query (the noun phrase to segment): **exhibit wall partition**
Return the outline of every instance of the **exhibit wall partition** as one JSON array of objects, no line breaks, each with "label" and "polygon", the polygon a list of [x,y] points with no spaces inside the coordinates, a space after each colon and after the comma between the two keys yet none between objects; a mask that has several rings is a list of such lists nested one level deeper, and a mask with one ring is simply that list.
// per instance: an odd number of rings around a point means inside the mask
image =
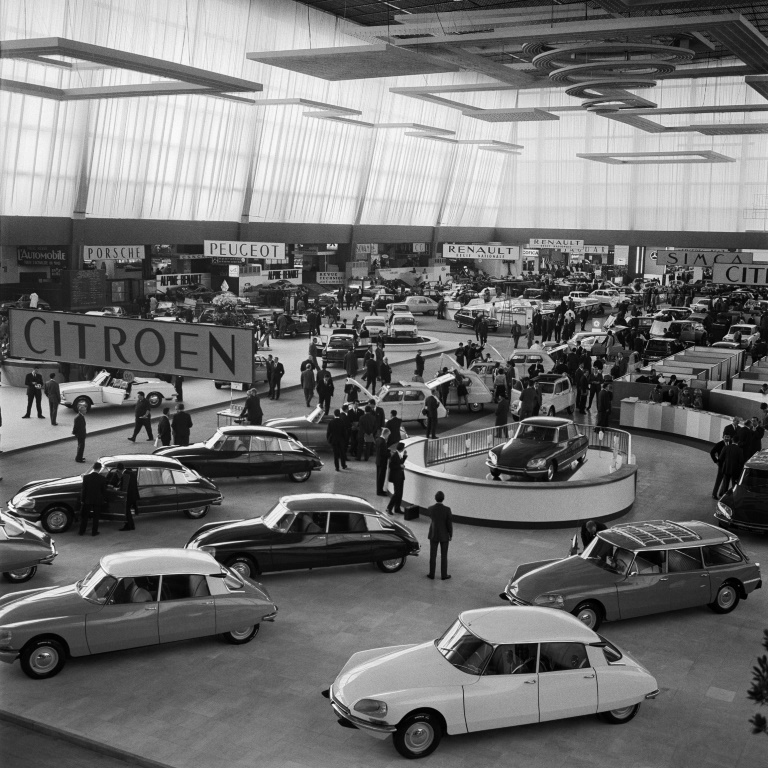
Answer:
[{"label": "exhibit wall partition", "polygon": [[[0,122],[5,128],[0,160],[0,215],[212,222],[287,222],[398,226],[746,232],[744,212],[767,189],[768,135],[704,136],[696,133],[652,134],[576,109],[559,113],[560,120],[491,123],[465,117],[460,110],[390,92],[393,87],[464,84],[487,80],[472,72],[331,82],[248,60],[247,52],[362,45],[347,22],[288,0],[8,0],[0,3],[1,40],[61,37],[158,58],[264,84],[263,92],[251,94],[257,103],[198,95],[182,95],[64,101],[0,91]],[[112,68],[44,66],[31,60],[2,59],[1,77],[57,88],[149,82],[149,76]],[[720,103],[748,103],[762,99],[739,78],[689,80],[682,78],[658,83],[652,99],[668,108],[688,102],[704,89]],[[655,152],[669,150],[711,150],[732,156],[735,162],[692,165],[613,165],[580,159],[576,154],[596,151]],[[479,108],[577,107],[581,104],[560,89],[476,92],[466,96]],[[490,140],[522,145],[519,154],[491,151],[474,144],[428,140],[402,128],[373,129],[374,123],[428,125],[454,132],[459,141]],[[306,99],[359,111],[358,124],[317,118],[305,104],[259,104],[260,100]]]}]

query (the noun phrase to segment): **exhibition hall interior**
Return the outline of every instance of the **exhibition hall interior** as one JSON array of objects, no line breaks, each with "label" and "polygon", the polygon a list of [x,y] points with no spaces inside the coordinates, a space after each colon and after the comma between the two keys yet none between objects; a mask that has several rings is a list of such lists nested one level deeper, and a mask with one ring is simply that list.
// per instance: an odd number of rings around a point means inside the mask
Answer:
[{"label": "exhibition hall interior", "polygon": [[6,768],[357,768],[388,768],[414,759],[439,768],[765,768],[768,764],[768,435],[768,5],[746,0],[2,0],[0,14],[0,762]]}]

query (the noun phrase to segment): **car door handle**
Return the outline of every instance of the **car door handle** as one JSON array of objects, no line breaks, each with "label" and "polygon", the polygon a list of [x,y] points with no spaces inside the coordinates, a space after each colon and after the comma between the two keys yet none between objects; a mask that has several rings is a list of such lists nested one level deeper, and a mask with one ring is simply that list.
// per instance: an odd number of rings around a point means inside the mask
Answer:
[{"label": "car door handle", "polygon": [[153,606],[146,606],[145,605],[144,610],[153,611],[157,610],[157,606],[155,605],[151,605]]},{"label": "car door handle", "polygon": [[592,674],[584,675],[584,678],[587,679],[595,678],[595,674],[594,673]]},{"label": "car door handle", "polygon": [[668,581],[668,577],[660,577],[659,581]]},{"label": "car door handle", "polygon": [[525,681],[525,684],[536,684],[536,679],[530,679],[532,680]]},{"label": "car door handle", "polygon": [[213,605],[214,603],[213,599],[208,601],[202,601],[202,604],[205,605]]},{"label": "car door handle", "polygon": [[366,539],[367,539],[371,538],[371,535],[369,534],[363,534],[361,538]]},{"label": "car door handle", "polygon": [[704,577],[708,578],[709,576],[708,572],[705,572],[699,575],[702,577]]},{"label": "car door handle", "polygon": [[325,540],[327,537],[324,535],[320,535],[322,536],[317,536],[317,539],[320,540]]}]

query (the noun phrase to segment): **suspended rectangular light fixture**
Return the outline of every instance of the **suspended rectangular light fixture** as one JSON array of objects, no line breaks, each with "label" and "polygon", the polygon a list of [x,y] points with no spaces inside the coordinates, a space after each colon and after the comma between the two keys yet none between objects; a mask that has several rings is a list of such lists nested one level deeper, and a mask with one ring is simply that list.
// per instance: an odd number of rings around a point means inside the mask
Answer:
[{"label": "suspended rectangular light fixture", "polygon": [[722,124],[700,125],[691,125],[690,128],[702,134],[712,136],[742,135],[757,134],[764,134],[768,133],[768,123],[750,123],[745,124]]},{"label": "suspended rectangular light fixture", "polygon": [[535,121],[559,121],[559,116],[538,108],[500,108],[496,109],[478,109],[464,110],[463,115],[487,122],[512,122]]},{"label": "suspended rectangular light fixture", "polygon": [[577,157],[607,164],[624,165],[657,164],[684,164],[707,163],[722,163],[735,162],[736,159],[708,150],[700,151],[637,152],[615,153],[578,153]]}]

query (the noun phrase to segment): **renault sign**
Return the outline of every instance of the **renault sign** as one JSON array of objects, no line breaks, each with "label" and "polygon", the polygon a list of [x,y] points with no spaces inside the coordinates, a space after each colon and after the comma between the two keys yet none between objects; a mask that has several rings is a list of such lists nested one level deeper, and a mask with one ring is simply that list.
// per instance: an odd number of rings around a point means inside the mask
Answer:
[{"label": "renault sign", "polygon": [[251,329],[180,323],[161,323],[150,320],[92,316],[61,312],[43,312],[32,310],[10,309],[10,354],[15,357],[142,371],[154,374],[168,374],[231,381],[250,381],[253,374],[253,333]]}]

